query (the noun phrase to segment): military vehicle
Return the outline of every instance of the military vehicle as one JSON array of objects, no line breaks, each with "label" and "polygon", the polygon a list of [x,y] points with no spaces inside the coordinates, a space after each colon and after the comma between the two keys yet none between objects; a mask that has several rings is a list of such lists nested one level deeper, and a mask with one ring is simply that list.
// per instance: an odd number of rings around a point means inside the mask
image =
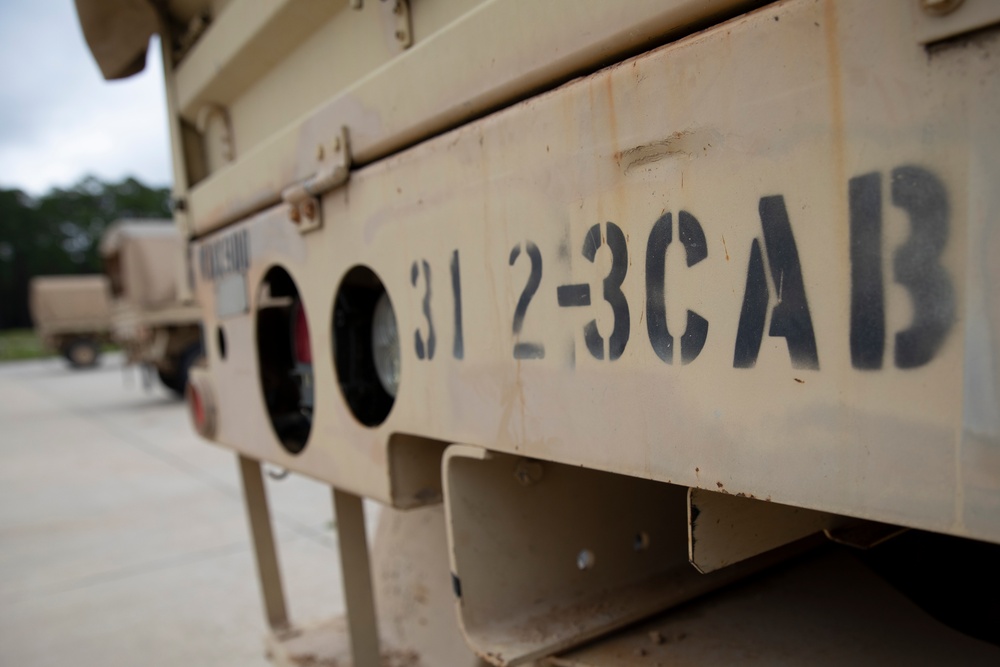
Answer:
[{"label": "military vehicle", "polygon": [[[998,664],[997,562],[1000,534],[1000,238],[1000,3],[983,0],[632,0],[433,0],[76,2],[85,35],[107,79],[141,70],[150,35],[160,34],[174,163],[175,222],[187,240],[206,333],[206,364],[193,370],[188,395],[195,426],[205,437],[238,453],[274,660],[280,664],[543,665],[558,667],[670,664]],[[311,626],[288,619],[261,474],[264,461],[332,486],[345,588],[346,619]],[[384,504],[373,555],[364,536],[362,497]]]},{"label": "military vehicle", "polygon": [[162,383],[176,394],[183,395],[187,382],[189,370],[202,354],[200,310],[190,298],[184,298],[185,276],[181,270],[184,247],[182,237],[170,220],[139,219],[121,219],[109,226],[102,237],[99,248],[112,293],[111,327],[113,339],[123,348],[128,362],[146,365],[155,369]]},{"label": "military vehicle", "polygon": [[101,275],[67,275],[63,276],[42,276],[32,278],[29,288],[29,307],[36,332],[45,347],[60,354],[75,368],[89,368],[98,364],[101,353],[102,344],[110,340],[111,316],[111,303],[109,283],[106,277]]}]

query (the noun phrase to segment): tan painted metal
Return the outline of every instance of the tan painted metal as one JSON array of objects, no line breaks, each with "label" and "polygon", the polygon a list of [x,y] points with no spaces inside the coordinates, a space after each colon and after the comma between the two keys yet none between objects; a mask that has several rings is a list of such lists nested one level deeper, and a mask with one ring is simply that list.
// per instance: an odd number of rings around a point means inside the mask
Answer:
[{"label": "tan painted metal", "polygon": [[371,576],[362,498],[333,488],[332,493],[337,529],[347,622],[354,667],[378,667],[380,660],[379,638]]},{"label": "tan painted metal", "polygon": [[460,623],[472,649],[494,665],[517,665],[556,653],[742,578],[789,555],[776,551],[708,575],[699,573],[688,563],[688,547],[686,489],[678,486],[553,463],[539,464],[538,473],[525,477],[517,473],[525,460],[475,447],[456,445],[447,450],[444,463],[447,520]]},{"label": "tan painted metal", "polygon": [[46,276],[32,278],[29,287],[29,305],[33,324],[37,332],[44,338],[65,334],[85,334],[106,336],[110,330],[111,320],[111,298],[108,278],[101,275],[83,276]]},{"label": "tan painted metal", "polygon": [[185,248],[179,231],[169,220],[139,220],[123,219],[110,225],[101,240],[100,250],[113,294],[112,317],[112,336],[124,347],[131,362],[151,363],[168,372],[173,372],[186,348],[197,343],[200,338],[201,311],[194,301],[182,299],[186,276],[179,271]]},{"label": "tan painted metal", "polygon": [[[600,0],[563,0],[544,2],[529,0],[458,1],[416,4],[411,8],[415,46],[395,58],[396,49],[384,39],[379,16],[386,2],[366,3],[362,12],[342,10],[268,70],[248,63],[231,82],[213,92],[213,101],[226,106],[232,119],[238,160],[192,187],[188,200],[194,233],[202,234],[278,201],[283,188],[312,177],[318,148],[327,146],[342,125],[350,128],[355,160],[364,163],[383,157],[405,146],[612,59],[651,46],[720,15],[730,15],[758,3],[745,0],[645,0],[630,2],[628,10]],[[185,93],[185,68],[201,67],[194,55],[178,66],[179,111],[193,121],[198,109],[184,101],[201,93]],[[228,88],[239,83],[239,98]]]},{"label": "tan painted metal", "polygon": [[244,496],[244,502],[253,541],[259,580],[267,621],[272,630],[279,632],[288,629],[289,622],[278,559],[260,462],[240,455],[238,461]]},{"label": "tan painted metal", "polygon": [[956,37],[1000,23],[1000,5],[992,0],[919,0],[923,11],[915,14],[916,31],[919,41],[928,44]]},{"label": "tan painted metal", "polygon": [[[1000,539],[997,337],[1000,309],[989,288],[997,279],[989,258],[999,243],[989,213],[995,209],[996,76],[994,35],[986,32],[964,48],[926,53],[913,34],[910,2],[880,6],[805,1],[780,3],[616,66],[353,173],[349,183],[323,197],[324,228],[303,238],[278,206],[194,245],[199,253],[239,231],[248,233],[251,259],[244,278],[251,305],[247,314],[218,320],[212,285],[199,268],[198,287],[209,330],[224,328],[233,351],[224,362],[210,348],[209,367],[220,388],[220,442],[365,496],[393,503],[389,441],[400,433],[440,442],[460,442],[688,486],[771,497],[774,502],[996,541]],[[386,421],[373,429],[356,422],[338,387],[329,335],[334,297],[343,274],[356,263],[370,266],[387,286],[403,341],[400,393]],[[273,436],[255,378],[255,294],[265,271],[276,264],[287,268],[302,295],[312,335],[317,408],[309,444],[298,456],[285,453]],[[940,256],[922,259],[931,271],[939,264],[951,291],[945,334],[926,363],[901,369],[894,358],[898,336],[914,323],[911,287],[894,281],[894,258],[910,252],[911,219],[891,190],[910,164],[947,199],[947,239]],[[772,322],[783,280],[761,226],[762,202],[769,221],[783,208],[797,252],[819,369],[806,357],[793,358],[784,337],[763,335],[754,368],[736,367],[748,277],[766,284],[767,301],[755,308]],[[882,205],[864,211],[886,227],[877,260],[886,304],[881,369],[858,368],[851,350],[851,183],[873,189]],[[666,322],[680,348],[689,309],[710,323],[704,347],[691,363],[662,361],[648,334],[647,255],[653,225],[667,212],[676,235],[666,259]],[[611,266],[607,220],[622,230],[629,259],[621,288],[630,316],[630,337],[621,358],[608,362],[606,342],[615,327],[614,309],[602,297]],[[677,224],[683,210],[697,220],[705,236],[706,258],[687,268]],[[429,337],[423,272],[413,285],[411,269],[425,260],[433,275],[429,306],[438,347],[432,361],[416,356],[413,336]],[[516,336],[511,324],[530,275],[529,240],[538,250],[543,276]],[[448,265],[459,254],[464,358],[454,356],[454,304]],[[593,305],[559,307],[559,286],[586,285]],[[602,361],[587,348],[585,330],[592,319],[604,343]],[[514,359],[513,348],[522,342],[544,346],[544,359]],[[592,264],[580,251],[595,228],[602,245]]]}]

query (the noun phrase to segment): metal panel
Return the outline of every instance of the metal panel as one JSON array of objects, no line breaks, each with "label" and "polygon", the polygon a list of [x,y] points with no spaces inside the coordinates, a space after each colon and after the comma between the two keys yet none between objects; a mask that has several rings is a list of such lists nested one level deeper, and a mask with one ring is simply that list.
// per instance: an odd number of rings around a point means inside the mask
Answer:
[{"label": "metal panel", "polygon": [[471,648],[494,665],[518,665],[559,651],[708,592],[773,563],[788,554],[772,553],[709,575],[700,574],[688,563],[685,488],[559,464],[523,460],[516,456],[491,454],[479,448],[457,445],[447,449],[444,465],[449,542],[460,623]]},{"label": "metal panel", "polygon": [[[928,54],[914,36],[909,3],[793,1],[780,3],[597,73],[352,173],[349,184],[323,197],[323,228],[302,237],[279,206],[197,244],[204,249],[245,228],[251,235],[248,281],[253,292],[270,265],[285,265],[299,287],[309,319],[317,405],[310,443],[295,457],[279,449],[260,406],[252,314],[227,321],[229,359],[209,358],[220,396],[220,440],[228,446],[390,503],[389,442],[394,433],[455,442],[687,486],[749,495],[817,510],[1000,542],[1000,302],[996,299],[1000,163],[1000,44],[994,31]],[[336,378],[330,333],[334,298],[343,276],[357,263],[372,267],[391,297],[402,340],[400,390],[384,424],[364,427],[351,415]],[[199,273],[198,291],[208,314],[214,312],[212,283]],[[418,355],[433,330],[437,348]]]},{"label": "metal panel", "polygon": [[[635,0],[623,11],[619,5],[598,0],[494,0],[464,14],[451,24],[424,38],[418,34],[419,44],[376,71],[375,66],[358,71],[358,79],[342,91],[331,84],[344,74],[338,70],[320,80],[285,68],[279,80],[271,73],[259,92],[235,103],[255,118],[243,121],[238,108],[233,113],[239,160],[191,189],[189,203],[195,234],[203,234],[279,200],[282,189],[314,174],[317,148],[327,145],[341,126],[349,126],[355,160],[366,163],[490,110],[621,55],[646,48],[718,16],[734,14],[761,2],[744,0]],[[303,93],[289,98],[289,86],[297,90],[303,83],[330,96],[303,119],[288,115],[289,109],[300,109]],[[383,46],[369,37],[340,56],[341,71],[363,58],[363,62],[376,63],[372,48]],[[341,18],[348,31],[341,39],[357,39],[366,23],[348,14]],[[280,130],[273,125],[275,117],[288,118],[289,125]],[[421,5],[413,7],[415,26],[420,29]],[[181,95],[181,110],[196,113]],[[312,57],[311,64],[325,62]]]},{"label": "metal panel", "polygon": [[917,0],[913,3],[917,38],[921,43],[929,44],[985,28],[1000,22],[1000,4],[992,0]]},{"label": "metal panel", "polygon": [[848,521],[830,514],[758,500],[697,489],[688,489],[689,544],[689,561],[702,573],[712,572]]}]

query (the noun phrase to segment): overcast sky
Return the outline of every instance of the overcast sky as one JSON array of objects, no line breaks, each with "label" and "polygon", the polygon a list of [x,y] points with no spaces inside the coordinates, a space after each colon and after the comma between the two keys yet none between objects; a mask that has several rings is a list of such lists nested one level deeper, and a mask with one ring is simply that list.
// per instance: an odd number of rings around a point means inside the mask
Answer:
[{"label": "overcast sky", "polygon": [[152,42],[145,71],[128,79],[114,82],[104,81],[84,42],[76,17],[73,0],[0,0],[0,188],[19,188],[37,196],[53,187],[69,187],[89,173],[107,181],[118,181],[130,175],[151,186],[169,186],[171,178],[162,74],[157,41]]}]

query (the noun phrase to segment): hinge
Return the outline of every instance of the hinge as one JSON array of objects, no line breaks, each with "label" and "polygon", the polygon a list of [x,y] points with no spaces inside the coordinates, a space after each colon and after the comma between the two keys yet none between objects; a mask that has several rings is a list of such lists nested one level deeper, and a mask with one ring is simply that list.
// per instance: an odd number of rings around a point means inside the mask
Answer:
[{"label": "hinge", "polygon": [[348,130],[345,125],[329,145],[318,144],[316,157],[320,167],[312,177],[286,188],[282,192],[282,199],[289,207],[289,219],[296,224],[301,234],[322,228],[322,211],[320,199],[321,195],[346,183],[349,179],[351,160]]}]

